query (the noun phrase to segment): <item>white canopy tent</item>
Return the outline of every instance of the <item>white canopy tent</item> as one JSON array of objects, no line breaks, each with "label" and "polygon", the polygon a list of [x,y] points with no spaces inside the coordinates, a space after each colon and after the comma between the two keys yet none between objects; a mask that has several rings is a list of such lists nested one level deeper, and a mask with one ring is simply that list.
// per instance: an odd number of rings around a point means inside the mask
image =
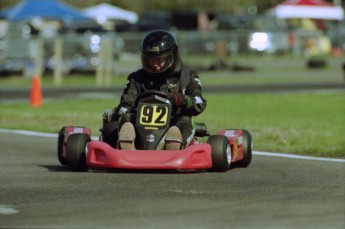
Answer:
[{"label": "white canopy tent", "polygon": [[282,19],[297,18],[321,19],[326,20],[344,20],[344,9],[340,6],[336,6],[331,3],[321,0],[286,0],[272,9],[271,13],[277,17]]},{"label": "white canopy tent", "polygon": [[106,22],[108,20],[119,20],[126,21],[133,24],[137,22],[138,20],[138,15],[134,12],[123,9],[106,3],[103,3],[98,5],[86,8],[82,11],[85,16],[95,19],[97,22],[102,23]]}]

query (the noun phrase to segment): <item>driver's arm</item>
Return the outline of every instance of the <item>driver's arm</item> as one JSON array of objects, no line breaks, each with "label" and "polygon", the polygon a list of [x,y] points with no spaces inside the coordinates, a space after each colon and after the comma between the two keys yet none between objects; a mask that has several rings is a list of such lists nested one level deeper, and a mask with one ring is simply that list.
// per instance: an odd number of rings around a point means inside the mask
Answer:
[{"label": "driver's arm", "polygon": [[132,74],[128,76],[125,88],[124,87],[123,93],[120,100],[120,104],[118,106],[118,114],[122,115],[123,114],[130,113],[135,107],[135,101],[138,95],[138,86],[133,76],[133,74]]},{"label": "driver's arm", "polygon": [[191,74],[191,79],[190,83],[187,87],[185,92],[185,96],[186,94],[188,98],[188,101],[185,108],[182,112],[183,114],[195,116],[201,113],[205,110],[207,104],[206,100],[202,97],[202,93],[201,82],[199,78],[196,74]]}]

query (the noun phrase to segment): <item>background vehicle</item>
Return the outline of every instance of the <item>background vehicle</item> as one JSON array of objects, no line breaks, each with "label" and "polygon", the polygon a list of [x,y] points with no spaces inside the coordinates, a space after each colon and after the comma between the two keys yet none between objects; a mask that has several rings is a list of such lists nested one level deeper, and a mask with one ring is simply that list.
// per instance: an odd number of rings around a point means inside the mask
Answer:
[{"label": "background vehicle", "polygon": [[262,15],[251,18],[253,19],[249,21],[250,30],[248,44],[250,50],[258,52],[273,53],[287,53],[290,49],[289,35],[290,33],[288,25],[282,20],[275,17]]}]

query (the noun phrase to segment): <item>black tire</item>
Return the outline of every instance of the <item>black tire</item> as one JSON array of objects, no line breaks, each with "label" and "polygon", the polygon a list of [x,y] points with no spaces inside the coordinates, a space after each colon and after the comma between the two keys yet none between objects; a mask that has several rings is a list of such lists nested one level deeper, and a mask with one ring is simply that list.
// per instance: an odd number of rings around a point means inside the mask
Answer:
[{"label": "black tire", "polygon": [[67,165],[67,162],[65,157],[62,157],[63,144],[65,136],[64,129],[65,131],[65,127],[64,127],[59,131],[58,138],[58,144],[57,153],[58,159],[61,165]]},{"label": "black tire", "polygon": [[238,167],[246,167],[251,163],[252,157],[252,139],[251,135],[247,130],[243,130],[243,159],[237,163]]},{"label": "black tire", "polygon": [[67,148],[66,152],[67,156],[67,163],[69,168],[73,171],[87,171],[86,159],[86,155],[85,151],[87,144],[91,139],[90,138],[87,134],[83,134],[79,133],[77,134],[71,134],[68,139],[67,144]]},{"label": "black tire", "polygon": [[208,138],[207,143],[211,145],[212,154],[211,152],[212,160],[212,168],[208,171],[219,172],[223,172],[227,171],[230,167],[232,153],[231,151],[231,147],[229,141],[227,137],[222,135],[213,135]]}]

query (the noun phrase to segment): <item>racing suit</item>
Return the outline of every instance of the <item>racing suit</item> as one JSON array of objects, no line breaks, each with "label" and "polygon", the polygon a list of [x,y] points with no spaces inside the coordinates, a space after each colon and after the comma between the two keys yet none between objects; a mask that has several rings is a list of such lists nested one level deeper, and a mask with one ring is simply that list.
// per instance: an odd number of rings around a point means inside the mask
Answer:
[{"label": "racing suit", "polygon": [[180,129],[182,136],[182,144],[186,147],[192,139],[194,134],[193,131],[192,116],[196,116],[203,112],[206,107],[206,101],[202,96],[202,90],[200,80],[198,76],[182,66],[182,61],[178,59],[177,63],[173,69],[168,72],[154,74],[147,72],[143,69],[137,71],[130,74],[127,79],[127,84],[122,94],[120,103],[117,107],[117,111],[114,112],[127,118],[122,122],[131,121],[135,123],[131,118],[131,112],[135,106],[135,101],[138,95],[148,90],[154,90],[163,92],[168,95],[175,92],[184,94],[188,100],[184,106],[175,108],[173,112],[173,117],[171,122],[171,126],[176,126]]}]

